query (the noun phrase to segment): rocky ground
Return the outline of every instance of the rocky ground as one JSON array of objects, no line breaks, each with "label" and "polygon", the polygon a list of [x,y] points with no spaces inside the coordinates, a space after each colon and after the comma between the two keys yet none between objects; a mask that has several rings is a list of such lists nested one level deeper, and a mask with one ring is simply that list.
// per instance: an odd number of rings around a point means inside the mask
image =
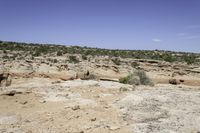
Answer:
[{"label": "rocky ground", "polygon": [[[57,133],[200,133],[200,65],[188,65],[184,63],[176,62],[172,63],[161,61],[140,59],[124,59],[120,58],[120,62],[114,62],[108,57],[94,57],[88,56],[87,60],[83,60],[79,55],[73,55],[78,59],[78,63],[71,62],[68,54],[61,56],[42,56],[36,57],[22,56],[25,54],[15,51],[8,51],[4,52],[0,50],[0,86],[0,133]],[[154,82],[155,86],[147,86],[139,85],[139,86],[123,84],[119,83],[119,78],[126,76],[133,71],[138,69],[144,71],[150,79]],[[11,59],[16,53],[19,55],[13,60]],[[4,59],[5,53],[8,58]]]},{"label": "rocky ground", "polygon": [[109,81],[80,80],[64,81],[58,81],[41,78],[33,78],[17,84],[18,85],[1,88],[0,103],[0,132],[35,133],[51,132],[54,133],[60,132],[73,133],[124,133],[168,133],[197,133],[200,129],[200,87],[190,87],[182,85],[175,86],[173,85],[155,85],[154,87],[144,86],[133,87],[132,85],[125,85],[120,83]]}]

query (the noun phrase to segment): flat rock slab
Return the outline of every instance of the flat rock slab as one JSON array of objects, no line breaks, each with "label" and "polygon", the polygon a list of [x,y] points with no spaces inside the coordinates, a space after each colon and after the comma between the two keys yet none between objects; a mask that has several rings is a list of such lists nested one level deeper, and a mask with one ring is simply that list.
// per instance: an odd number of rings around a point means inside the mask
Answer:
[{"label": "flat rock slab", "polygon": [[4,116],[6,115],[0,115],[0,125],[4,125],[5,123],[5,125],[10,124],[16,124],[19,120],[19,116],[14,115],[10,115]]},{"label": "flat rock slab", "polygon": [[128,122],[131,126],[132,131],[135,133],[190,133],[194,131],[200,131],[200,91],[198,90],[187,90],[175,88],[167,89],[169,88],[157,88],[159,89],[143,90],[137,90],[129,94],[117,103],[117,105],[121,110],[123,119]]}]

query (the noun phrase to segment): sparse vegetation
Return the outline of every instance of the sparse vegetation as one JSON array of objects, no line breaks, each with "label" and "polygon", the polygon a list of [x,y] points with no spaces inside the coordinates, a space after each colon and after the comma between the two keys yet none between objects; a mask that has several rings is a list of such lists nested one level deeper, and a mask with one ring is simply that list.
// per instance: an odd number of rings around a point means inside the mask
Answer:
[{"label": "sparse vegetation", "polygon": [[121,83],[135,85],[153,85],[153,83],[143,70],[137,70],[135,71],[131,74],[125,77],[119,79],[120,84]]},{"label": "sparse vegetation", "polygon": [[131,65],[133,68],[138,68],[139,66],[140,65],[136,62],[132,62]]},{"label": "sparse vegetation", "polygon": [[[15,50],[16,51],[20,51],[29,52],[33,57],[50,54],[56,53],[57,56],[61,56],[66,53],[71,54],[81,54],[83,59],[85,60],[87,56],[87,55],[96,56],[105,56],[114,57],[116,58],[112,60],[117,66],[121,63],[120,59],[117,57],[123,58],[144,59],[149,59],[165,61],[170,62],[174,62],[176,61],[181,62],[185,62],[188,64],[200,64],[200,60],[197,59],[200,58],[200,54],[196,53],[176,52],[166,51],[156,50],[152,51],[146,50],[111,50],[107,49],[93,48],[76,46],[72,46],[56,45],[48,44],[50,45],[43,44],[23,43],[12,42],[8,42],[0,41],[0,50],[7,51],[11,51]],[[73,62],[73,58],[71,61]],[[74,59],[75,63],[78,63],[75,61]]]},{"label": "sparse vegetation", "polygon": [[75,57],[77,56],[69,56],[69,62],[72,63],[78,63],[80,61]]},{"label": "sparse vegetation", "polygon": [[5,50],[2,51],[4,52],[2,53],[7,54],[7,51]]},{"label": "sparse vegetation", "polygon": [[87,56],[83,55],[82,54],[82,59],[85,60],[87,60]]},{"label": "sparse vegetation", "polygon": [[120,90],[120,92],[124,92],[129,91],[129,89],[125,87],[121,87]]},{"label": "sparse vegetation", "polygon": [[162,55],[161,58],[165,61],[170,62],[174,62],[176,59],[174,56],[168,53],[166,53]]},{"label": "sparse vegetation", "polygon": [[57,63],[59,61],[57,59],[53,59],[53,63]]},{"label": "sparse vegetation", "polygon": [[60,51],[58,51],[57,54],[57,56],[62,56],[64,54]]},{"label": "sparse vegetation", "polygon": [[191,64],[195,63],[195,59],[196,59],[195,55],[191,54],[187,54],[189,55],[185,55],[184,54],[183,59],[187,64]]},{"label": "sparse vegetation", "polygon": [[90,74],[88,75],[84,75],[83,81],[84,80],[96,80],[97,78],[94,74]]},{"label": "sparse vegetation", "polygon": [[113,63],[116,65],[120,65],[121,63],[120,59],[118,58],[114,58],[116,59],[112,59]]}]

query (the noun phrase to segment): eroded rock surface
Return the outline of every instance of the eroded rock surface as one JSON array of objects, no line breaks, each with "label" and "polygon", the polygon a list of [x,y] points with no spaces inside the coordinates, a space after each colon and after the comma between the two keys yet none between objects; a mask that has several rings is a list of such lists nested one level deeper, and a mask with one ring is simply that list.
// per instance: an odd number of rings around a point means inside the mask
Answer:
[{"label": "eroded rock surface", "polygon": [[200,125],[198,124],[200,121],[200,90],[183,89],[179,89],[175,87],[163,87],[159,87],[155,89],[141,90],[137,90],[129,94],[117,103],[118,107],[121,108],[122,115],[123,119],[129,123],[132,129],[132,132],[137,133],[148,133],[146,132],[155,133],[171,133],[169,132],[178,133],[191,133],[200,129]]},{"label": "eroded rock surface", "polygon": [[[1,87],[0,104],[0,131],[5,132],[18,132],[22,133],[29,132],[35,133],[42,132],[63,132],[74,133],[78,132],[91,133],[103,133],[101,132],[112,133],[163,133],[173,132],[182,133],[192,133],[199,130],[200,114],[200,88],[196,87],[165,85],[155,85],[154,87],[146,86],[138,86],[132,90],[133,86],[121,84],[116,82],[108,81],[81,80],[63,81],[57,82],[41,78],[34,78],[18,84],[18,86]],[[4,95],[11,91],[11,90],[16,92],[14,96]],[[126,91],[121,91],[121,88],[127,88]]]}]

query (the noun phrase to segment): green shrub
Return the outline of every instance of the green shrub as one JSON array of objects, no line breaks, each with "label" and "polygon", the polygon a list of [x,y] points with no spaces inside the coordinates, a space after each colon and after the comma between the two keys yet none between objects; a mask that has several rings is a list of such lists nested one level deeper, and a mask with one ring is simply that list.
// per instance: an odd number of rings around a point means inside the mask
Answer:
[{"label": "green shrub", "polygon": [[4,52],[2,53],[7,54],[7,51],[5,50],[2,51]]},{"label": "green shrub", "polygon": [[130,79],[130,76],[132,75],[127,75],[129,76],[121,78],[120,77],[119,82],[124,84],[128,84],[128,83]]},{"label": "green shrub", "polygon": [[139,66],[140,65],[136,62],[132,62],[131,65],[133,68],[138,68]]},{"label": "green shrub", "polygon": [[32,55],[35,57],[42,55],[41,54],[41,52],[39,51],[34,51],[36,52]]},{"label": "green shrub", "polygon": [[145,71],[141,70],[137,70],[139,71],[135,71],[135,73],[138,77],[139,75],[140,81],[140,83],[143,85],[153,85],[152,81],[150,79],[146,74]]},{"label": "green shrub", "polygon": [[63,55],[62,51],[58,51],[57,54],[57,56],[62,56]]},{"label": "green shrub", "polygon": [[82,59],[85,60],[87,60],[87,56],[83,55],[82,54]]},{"label": "green shrub", "polygon": [[119,79],[120,84],[121,83],[135,85],[140,85],[140,79],[137,75],[131,74],[127,76]]},{"label": "green shrub", "polygon": [[53,63],[58,63],[58,60],[57,59],[53,59]]},{"label": "green shrub", "polygon": [[196,57],[195,56],[191,54],[192,55],[185,55],[183,56],[183,60],[188,64],[194,64],[196,60]]},{"label": "green shrub", "polygon": [[77,56],[69,56],[69,62],[72,63],[79,63],[79,60],[75,57]]},{"label": "green shrub", "polygon": [[121,63],[120,59],[118,58],[114,58],[116,59],[112,59],[113,63],[116,65],[120,65]]},{"label": "green shrub", "polygon": [[129,91],[129,89],[125,87],[121,87],[120,90],[120,92],[124,92]]},{"label": "green shrub", "polygon": [[137,70],[135,71],[131,74],[125,77],[119,79],[120,84],[121,83],[135,85],[153,85],[153,83],[143,70]]},{"label": "green shrub", "polygon": [[176,59],[172,54],[163,54],[161,58],[165,61],[169,62],[173,62],[177,60]]}]

